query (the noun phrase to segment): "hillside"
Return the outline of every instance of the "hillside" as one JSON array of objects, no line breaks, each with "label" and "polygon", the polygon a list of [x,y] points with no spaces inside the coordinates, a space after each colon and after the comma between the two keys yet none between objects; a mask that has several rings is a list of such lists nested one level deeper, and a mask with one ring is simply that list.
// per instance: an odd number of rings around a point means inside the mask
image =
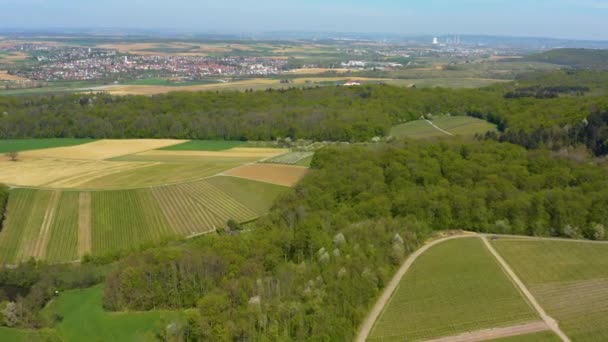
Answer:
[{"label": "hillside", "polygon": [[608,50],[582,49],[557,49],[526,57],[527,60],[539,62],[551,63],[575,68],[588,69],[608,69]]}]

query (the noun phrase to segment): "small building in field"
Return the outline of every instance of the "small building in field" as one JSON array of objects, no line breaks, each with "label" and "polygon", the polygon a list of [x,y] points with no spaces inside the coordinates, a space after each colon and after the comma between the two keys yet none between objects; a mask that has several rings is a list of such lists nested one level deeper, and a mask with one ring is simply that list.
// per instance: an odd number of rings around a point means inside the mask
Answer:
[{"label": "small building in field", "polygon": [[348,81],[343,85],[346,86],[360,86],[362,82],[354,80],[350,80]]}]

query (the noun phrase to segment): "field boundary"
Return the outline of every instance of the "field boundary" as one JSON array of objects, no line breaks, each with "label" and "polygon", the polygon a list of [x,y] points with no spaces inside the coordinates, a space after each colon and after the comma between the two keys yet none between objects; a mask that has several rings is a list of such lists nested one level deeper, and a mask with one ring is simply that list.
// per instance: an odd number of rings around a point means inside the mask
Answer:
[{"label": "field boundary", "polygon": [[78,225],[78,254],[79,258],[83,258],[86,254],[90,254],[92,250],[92,244],[91,227],[92,223],[91,216],[91,194],[87,192],[81,192],[79,195],[79,202]]},{"label": "field boundary", "polygon": [[486,247],[495,258],[511,280],[537,312],[550,329],[564,342],[570,342],[569,338],[560,328],[557,321],[548,315],[540,305],[532,294],[507,263],[493,247],[488,240],[486,236],[481,236],[482,241]]},{"label": "field boundary", "polygon": [[402,265],[382,292],[382,293],[362,323],[355,339],[356,342],[365,342],[370,334],[377,321],[384,311],[384,310],[398,288],[402,278],[417,259],[421,255],[434,246],[450,240],[465,238],[470,238],[477,237],[477,234],[473,233],[467,234],[455,235],[442,238],[435,240],[424,245],[408,256]]},{"label": "field boundary", "polygon": [[427,342],[477,342],[486,341],[493,339],[526,335],[550,330],[550,329],[543,320],[538,322],[534,322],[504,327],[487,329],[465,333],[457,335],[424,341]]}]

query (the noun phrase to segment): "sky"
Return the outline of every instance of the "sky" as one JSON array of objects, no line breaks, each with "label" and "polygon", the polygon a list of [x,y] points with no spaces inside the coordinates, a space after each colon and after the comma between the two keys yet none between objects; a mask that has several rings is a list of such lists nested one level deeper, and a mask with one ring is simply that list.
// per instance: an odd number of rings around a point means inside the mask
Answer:
[{"label": "sky", "polygon": [[471,34],[567,38],[572,39],[608,40],[608,0],[372,0],[125,0],[0,0],[0,28],[22,28],[29,29],[52,28],[100,28],[165,29],[203,33],[239,33],[250,34],[279,31],[389,33],[410,36],[414,35]]}]

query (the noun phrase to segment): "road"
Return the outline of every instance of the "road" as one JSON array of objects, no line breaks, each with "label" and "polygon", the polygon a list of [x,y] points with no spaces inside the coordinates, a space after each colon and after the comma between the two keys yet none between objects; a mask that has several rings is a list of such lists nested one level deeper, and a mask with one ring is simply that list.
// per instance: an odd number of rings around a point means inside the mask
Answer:
[{"label": "road", "polygon": [[544,321],[536,322],[511,326],[500,328],[487,329],[451,336],[425,341],[428,342],[479,342],[508,337],[525,335],[549,330],[549,328]]},{"label": "road", "polygon": [[537,312],[541,318],[551,330],[565,342],[570,342],[570,340],[560,328],[557,322],[546,313],[529,290],[526,287],[516,274],[488,241],[486,235],[481,237],[485,245],[491,253],[497,260],[507,274]]}]

